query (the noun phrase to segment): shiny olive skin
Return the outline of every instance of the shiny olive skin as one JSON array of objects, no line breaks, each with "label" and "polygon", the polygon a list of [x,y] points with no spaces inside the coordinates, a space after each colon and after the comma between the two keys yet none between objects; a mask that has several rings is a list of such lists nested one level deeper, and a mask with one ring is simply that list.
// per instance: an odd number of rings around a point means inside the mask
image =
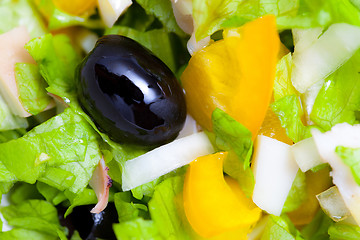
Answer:
[{"label": "shiny olive skin", "polygon": [[95,205],[86,205],[75,207],[70,215],[68,215],[64,220],[63,216],[66,211],[68,209],[59,205],[57,208],[59,214],[59,218],[61,225],[67,227],[69,231],[69,235],[68,238],[70,239],[76,229],[82,239],[91,240],[101,239],[112,240],[116,240],[116,237],[113,231],[112,225],[115,223],[118,223],[118,216],[117,211],[113,202],[109,202],[107,207],[100,213],[96,214],[89,212]]},{"label": "shiny olive skin", "polygon": [[76,74],[78,99],[83,109],[92,119],[100,130],[105,133],[114,141],[121,143],[125,143],[150,146],[157,146],[168,142],[174,139],[182,128],[186,117],[186,105],[183,91],[176,78],[169,68],[158,58],[140,44],[129,38],[118,35],[108,35],[100,38],[92,51],[87,55],[79,66]]}]

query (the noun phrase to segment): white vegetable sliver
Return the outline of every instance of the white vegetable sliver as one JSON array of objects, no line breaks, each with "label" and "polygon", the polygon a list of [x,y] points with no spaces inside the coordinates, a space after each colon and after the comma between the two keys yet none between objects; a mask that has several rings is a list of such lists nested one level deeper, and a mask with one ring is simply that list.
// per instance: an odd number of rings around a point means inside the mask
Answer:
[{"label": "white vegetable sliver", "polygon": [[291,146],[291,151],[294,158],[294,159],[300,168],[302,172],[305,172],[323,163],[317,149],[313,138],[307,138]]},{"label": "white vegetable sliver", "polygon": [[337,222],[341,221],[345,219],[351,215],[350,211],[347,208],[343,200],[337,187],[333,186],[327,190],[317,195],[316,196],[318,200],[320,205],[324,211],[333,221]]},{"label": "white vegetable sliver", "polygon": [[124,164],[122,178],[122,189],[126,191],[151,181],[161,176],[187,164],[194,160],[198,157],[210,154],[214,152],[213,146],[204,132],[200,132],[174,141],[146,153],[138,157],[128,161]]},{"label": "white vegetable sliver", "polygon": [[337,146],[342,146],[352,148],[360,148],[360,125],[356,125],[352,126],[346,123],[342,123],[334,126],[330,131],[323,133],[316,129],[311,130],[313,137],[321,158],[330,164],[332,171],[333,183],[337,186],[342,197],[347,207],[350,211],[356,222],[360,225],[360,186],[356,183],[348,166],[344,164],[341,158],[336,154],[335,150]]},{"label": "white vegetable sliver", "polygon": [[295,52],[299,52],[303,51],[314,43],[315,43],[318,38],[323,31],[323,28],[319,27],[318,28],[302,29],[292,29],[293,38],[294,42]]},{"label": "white vegetable sliver", "polygon": [[282,209],[292,185],[299,168],[293,158],[290,150],[290,146],[284,143],[265,136],[259,135],[256,141],[253,160],[253,168],[255,180],[255,185],[252,198],[255,204],[262,209],[273,215],[280,216]]},{"label": "white vegetable sliver", "polygon": [[359,27],[344,23],[338,23],[330,26],[326,32],[322,35],[310,46],[299,52],[294,52],[293,61],[292,82],[294,86],[300,93],[304,93],[307,89],[315,83],[325,78],[336,70],[353,55],[360,46],[360,27]]},{"label": "white vegetable sliver", "polygon": [[107,27],[111,28],[113,25],[117,20],[122,13],[132,4],[132,0],[98,0],[98,5],[101,17]]}]

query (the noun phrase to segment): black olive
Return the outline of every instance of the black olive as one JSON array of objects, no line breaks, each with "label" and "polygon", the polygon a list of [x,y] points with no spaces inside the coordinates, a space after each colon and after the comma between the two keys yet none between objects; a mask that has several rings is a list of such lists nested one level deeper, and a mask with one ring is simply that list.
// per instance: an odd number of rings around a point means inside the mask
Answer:
[{"label": "black olive", "polygon": [[77,91],[79,102],[83,109],[92,119],[100,130],[106,133],[115,142],[154,146],[166,143],[174,139],[182,128],[184,124],[186,115],[186,105],[183,91],[176,78],[169,68],[158,58],[146,48],[129,38],[118,35],[108,35],[100,38],[94,48],[85,58],[79,66],[77,72]]},{"label": "black olive", "polygon": [[81,238],[87,240],[104,239],[109,240],[116,239],[115,235],[113,231],[112,226],[114,223],[118,223],[118,218],[117,211],[113,202],[109,202],[107,207],[101,213],[95,214],[89,212],[95,205],[87,205],[75,207],[73,210],[73,212],[64,219],[63,216],[66,209],[58,206],[58,210],[61,224],[69,229],[69,239],[73,234],[75,230],[77,230]]}]

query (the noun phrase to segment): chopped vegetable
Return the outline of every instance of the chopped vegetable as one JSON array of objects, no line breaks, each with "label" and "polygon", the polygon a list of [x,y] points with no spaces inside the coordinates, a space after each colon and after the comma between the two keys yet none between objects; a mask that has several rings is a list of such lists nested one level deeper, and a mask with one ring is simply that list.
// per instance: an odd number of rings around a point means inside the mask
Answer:
[{"label": "chopped vegetable", "polygon": [[204,237],[212,237],[231,231],[237,231],[237,238],[230,238],[233,239],[244,238],[249,231],[252,225],[258,221],[261,211],[245,195],[240,189],[236,181],[232,179],[225,181],[222,169],[224,159],[228,153],[220,152],[215,154],[204,156],[193,161],[190,165],[187,171],[184,184],[183,196],[184,200],[184,207],[187,218],[195,231],[200,235]]},{"label": "chopped vegetable", "polygon": [[345,219],[351,215],[351,213],[347,208],[345,204],[337,187],[335,186],[334,186],[316,196],[320,204],[320,205],[324,211],[333,221],[337,222],[341,221]]},{"label": "chopped vegetable", "polygon": [[299,168],[292,156],[289,145],[269,137],[258,135],[255,145],[252,168],[254,172],[255,182],[254,191],[252,197],[255,204],[262,209],[273,215],[280,216],[284,204],[296,175]]},{"label": "chopped vegetable", "polygon": [[278,35],[276,31],[275,20],[274,16],[266,16],[255,21],[248,23],[238,30],[240,33],[241,37],[229,37],[216,42],[194,54],[182,75],[181,80],[186,93],[186,99],[189,112],[200,125],[208,130],[212,130],[211,117],[212,111],[216,108],[220,108],[249,129],[252,133],[254,139],[264,119],[271,98],[272,90],[275,74],[275,68],[279,45]]},{"label": "chopped vegetable", "polygon": [[199,156],[211,154],[214,150],[210,142],[205,133],[201,132],[179,139],[148,152],[145,154],[126,162],[123,167],[122,182],[122,187],[124,191],[129,190],[141,185],[149,182],[161,176],[189,163]]},{"label": "chopped vegetable", "polygon": [[333,183],[337,186],[346,206],[350,211],[356,222],[360,225],[360,206],[358,203],[360,200],[360,187],[354,179],[349,168],[336,153],[336,147],[339,146],[354,148],[360,147],[360,125],[352,126],[346,123],[334,125],[330,132],[322,133],[316,129],[312,130],[312,134],[319,153],[322,159],[329,163],[332,168]]},{"label": "chopped vegetable", "polygon": [[9,105],[14,114],[23,117],[27,117],[32,115],[26,111],[20,101],[19,96],[19,92],[18,88],[16,84],[15,73],[15,63],[34,63],[34,61],[29,54],[24,48],[25,45],[31,38],[26,28],[24,27],[18,27],[6,33],[0,35],[0,43],[1,41],[0,50],[1,54],[0,67],[0,75],[1,93],[4,97],[6,101]]},{"label": "chopped vegetable", "polygon": [[86,12],[89,11],[94,11],[96,6],[97,1],[95,0],[52,0],[55,6],[59,9],[63,11],[72,15],[81,15]]},{"label": "chopped vegetable", "polygon": [[295,48],[293,66],[292,79],[293,85],[300,93],[304,93],[308,88],[317,82],[324,79],[332,73],[348,60],[360,47],[359,40],[360,42],[360,27],[359,27],[344,23],[332,24],[313,44],[312,44],[306,48],[304,47],[299,49],[298,52]]}]

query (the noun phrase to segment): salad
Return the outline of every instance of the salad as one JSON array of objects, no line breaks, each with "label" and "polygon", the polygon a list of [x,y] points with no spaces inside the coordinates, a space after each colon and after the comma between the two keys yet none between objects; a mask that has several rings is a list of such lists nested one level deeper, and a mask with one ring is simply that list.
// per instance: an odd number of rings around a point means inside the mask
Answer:
[{"label": "salad", "polygon": [[360,2],[355,0],[170,0],[0,0],[0,190],[2,194],[0,239],[253,239],[360,239]]}]

